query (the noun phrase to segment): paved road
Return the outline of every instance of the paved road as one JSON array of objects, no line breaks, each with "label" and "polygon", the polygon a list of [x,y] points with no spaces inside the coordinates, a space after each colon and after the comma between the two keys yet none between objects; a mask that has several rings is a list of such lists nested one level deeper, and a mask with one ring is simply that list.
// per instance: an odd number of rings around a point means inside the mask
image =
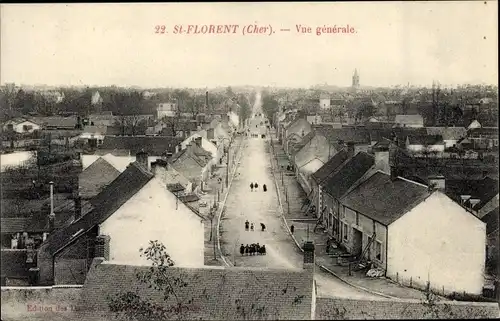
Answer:
[{"label": "paved road", "polygon": [[[230,261],[237,266],[248,266],[293,269],[298,269],[302,268],[303,255],[286,231],[280,212],[278,199],[272,175],[267,138],[258,138],[248,137],[239,166],[231,187],[225,206],[225,212],[221,224],[222,237],[221,241],[222,251]],[[336,296],[356,298],[381,299],[380,297],[369,294],[351,287],[327,273],[317,268],[315,274],[319,296]],[[240,244],[250,244],[253,243],[266,244],[267,256],[241,256],[239,250]],[[262,126],[260,124],[264,119],[258,115],[261,111],[261,100],[259,95],[254,106],[253,115],[248,124],[252,132],[262,129],[265,133],[265,121]],[[245,220],[253,222],[255,227],[254,231],[245,231],[244,226]],[[249,185],[256,182],[260,185],[257,190],[252,192]],[[259,227],[262,221],[266,226],[266,231],[262,232]],[[267,187],[267,192],[262,191],[264,183]]]}]

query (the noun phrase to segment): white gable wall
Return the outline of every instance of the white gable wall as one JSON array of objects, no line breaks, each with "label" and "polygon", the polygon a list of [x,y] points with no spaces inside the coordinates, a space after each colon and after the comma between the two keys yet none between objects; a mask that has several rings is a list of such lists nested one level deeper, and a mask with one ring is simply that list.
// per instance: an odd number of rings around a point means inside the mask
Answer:
[{"label": "white gable wall", "polygon": [[154,178],[120,208],[100,226],[100,234],[110,235],[110,260],[135,265],[150,265],[149,261],[140,256],[139,248],[146,248],[151,240],[157,240],[165,245],[167,253],[172,257],[176,266],[189,267],[200,267],[204,265],[204,229],[202,220],[181,202],[178,202],[178,207],[176,211],[176,199],[174,195],[167,191],[160,179]]},{"label": "white gable wall", "polygon": [[388,226],[388,257],[387,276],[393,279],[405,280],[407,284],[411,276],[413,285],[424,287],[429,279],[432,288],[449,293],[454,291],[481,294],[483,283],[483,274],[485,265],[486,227],[484,223],[471,214],[440,192],[435,192],[424,201],[397,220]]}]

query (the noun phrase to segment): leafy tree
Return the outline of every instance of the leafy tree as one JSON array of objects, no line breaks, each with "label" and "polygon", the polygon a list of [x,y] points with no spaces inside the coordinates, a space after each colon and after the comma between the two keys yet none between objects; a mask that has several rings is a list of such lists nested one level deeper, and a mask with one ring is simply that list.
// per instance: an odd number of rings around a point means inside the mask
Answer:
[{"label": "leafy tree", "polygon": [[153,263],[150,269],[137,273],[136,277],[139,282],[160,292],[163,296],[165,302],[173,297],[176,303],[170,306],[167,306],[143,299],[137,294],[131,291],[118,293],[115,297],[110,297],[108,303],[110,310],[118,316],[126,317],[127,320],[161,320],[182,319],[183,315],[191,308],[191,302],[184,302],[177,293],[179,289],[188,285],[181,277],[172,277],[167,270],[175,265],[169,254],[167,254],[165,246],[156,240],[150,242],[146,249],[140,249],[141,255]]}]

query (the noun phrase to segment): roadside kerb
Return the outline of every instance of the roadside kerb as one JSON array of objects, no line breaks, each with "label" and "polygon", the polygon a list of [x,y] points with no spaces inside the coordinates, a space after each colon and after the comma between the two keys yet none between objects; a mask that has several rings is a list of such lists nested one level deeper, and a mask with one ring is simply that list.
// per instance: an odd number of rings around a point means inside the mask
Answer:
[{"label": "roadside kerb", "polygon": [[224,211],[224,207],[234,178],[234,175],[239,164],[241,158],[242,146],[246,141],[246,136],[241,141],[238,147],[238,152],[237,150],[238,155],[235,166],[233,163],[233,170],[230,181],[227,188],[226,187],[226,192],[223,201],[220,205],[218,209],[217,222],[216,226],[217,244],[217,250],[223,261],[226,266],[234,266],[230,261],[226,260],[225,256],[222,252],[220,241],[220,225],[222,212]]},{"label": "roadside kerb", "polygon": [[[352,283],[344,279],[334,272],[329,269],[323,265],[315,261],[315,264],[325,271],[329,273],[343,282],[350,286],[355,288],[369,293],[387,298],[398,300],[402,299],[395,297],[377,292],[358,285]],[[286,220],[284,213],[283,206],[281,200],[280,192],[274,171],[272,171],[276,190],[278,196],[278,200],[280,207],[280,212],[283,220],[285,224],[287,230],[289,234],[292,238],[299,249],[303,252],[304,250],[300,245],[291,231]],[[271,161],[273,164],[273,156],[271,153]],[[278,164],[275,165],[278,166]]]}]

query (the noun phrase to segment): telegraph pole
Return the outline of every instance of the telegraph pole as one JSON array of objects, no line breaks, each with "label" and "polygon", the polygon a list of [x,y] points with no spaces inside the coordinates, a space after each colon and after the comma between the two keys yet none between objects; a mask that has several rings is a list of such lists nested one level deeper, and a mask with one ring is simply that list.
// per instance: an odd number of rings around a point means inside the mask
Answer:
[{"label": "telegraph pole", "polygon": [[227,164],[226,168],[227,166],[226,175],[226,187],[228,187],[228,183],[229,169],[229,163],[230,149],[230,145],[228,146],[227,157]]}]

